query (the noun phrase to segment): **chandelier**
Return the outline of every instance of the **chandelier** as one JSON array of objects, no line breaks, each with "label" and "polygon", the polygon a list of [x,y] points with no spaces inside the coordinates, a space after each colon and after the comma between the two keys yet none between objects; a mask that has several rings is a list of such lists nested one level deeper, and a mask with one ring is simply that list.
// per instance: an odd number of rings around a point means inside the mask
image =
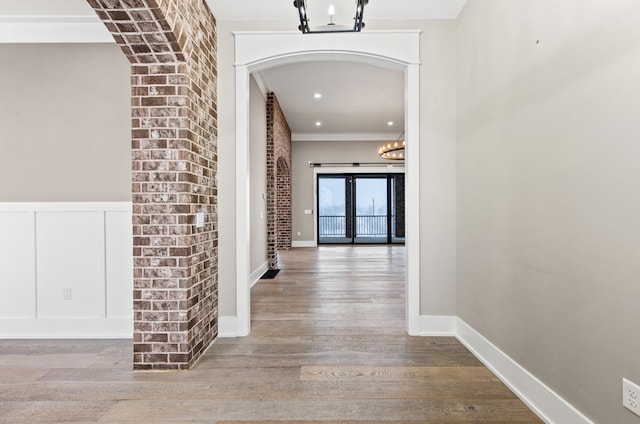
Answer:
[{"label": "chandelier", "polygon": [[330,5],[329,10],[329,22],[325,25],[312,27],[308,24],[310,20],[308,15],[307,0],[294,0],[293,5],[298,9],[300,22],[298,29],[304,34],[309,33],[321,33],[344,32],[360,32],[365,26],[363,19],[364,6],[367,5],[369,0],[355,0],[355,14],[353,27],[346,25],[336,25],[334,21],[335,11],[333,4]]},{"label": "chandelier", "polygon": [[378,151],[378,155],[384,159],[391,160],[405,160],[405,148],[406,144],[405,140],[402,140],[404,133],[399,136],[399,137],[396,141],[387,143],[381,146]]}]

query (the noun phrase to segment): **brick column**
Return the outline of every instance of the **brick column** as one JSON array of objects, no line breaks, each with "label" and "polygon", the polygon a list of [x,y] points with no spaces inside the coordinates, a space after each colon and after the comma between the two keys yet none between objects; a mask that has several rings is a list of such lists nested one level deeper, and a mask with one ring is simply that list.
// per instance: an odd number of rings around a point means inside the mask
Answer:
[{"label": "brick column", "polygon": [[[134,369],[184,369],[190,367],[217,335],[217,241],[217,181],[216,40],[214,19],[204,0],[88,0],[132,64],[132,119],[133,179],[134,335]],[[196,213],[204,213],[205,223],[202,228],[195,226]]]},{"label": "brick column", "polygon": [[[267,98],[267,237],[267,256],[269,269],[278,269],[278,258],[277,253],[278,249],[288,249],[291,245],[291,189],[290,185],[291,159],[291,131],[274,93],[268,93]],[[280,181],[281,186],[277,187]],[[283,220],[280,224],[279,219]],[[279,176],[279,167],[281,171]]]},{"label": "brick column", "polygon": [[276,214],[277,220],[276,224],[277,232],[277,250],[288,250],[291,248],[292,234],[291,197],[291,172],[283,157],[279,157],[277,161],[277,178],[276,187],[277,191],[276,208]]}]

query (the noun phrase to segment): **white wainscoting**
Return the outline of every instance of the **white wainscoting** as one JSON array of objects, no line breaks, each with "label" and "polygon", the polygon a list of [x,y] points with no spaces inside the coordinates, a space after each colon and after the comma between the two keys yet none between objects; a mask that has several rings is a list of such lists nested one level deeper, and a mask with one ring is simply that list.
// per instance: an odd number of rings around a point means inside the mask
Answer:
[{"label": "white wainscoting", "polygon": [[79,203],[0,203],[0,338],[131,338],[133,331],[132,306],[133,276],[131,202],[85,202]]}]

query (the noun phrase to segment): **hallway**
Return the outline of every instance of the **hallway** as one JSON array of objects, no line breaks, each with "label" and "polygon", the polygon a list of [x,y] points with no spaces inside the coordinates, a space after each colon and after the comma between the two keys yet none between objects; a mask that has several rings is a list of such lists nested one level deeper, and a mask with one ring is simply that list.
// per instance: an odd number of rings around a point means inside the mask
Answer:
[{"label": "hallway", "polygon": [[250,337],[218,339],[191,371],[181,372],[131,372],[131,341],[48,341],[0,340],[0,422],[189,422],[226,423],[289,422],[446,423],[463,422],[486,423],[540,423],[536,416],[454,338],[407,337],[404,330],[404,246],[327,246],[281,252],[281,271],[274,280],[260,280],[252,291],[252,333]]}]

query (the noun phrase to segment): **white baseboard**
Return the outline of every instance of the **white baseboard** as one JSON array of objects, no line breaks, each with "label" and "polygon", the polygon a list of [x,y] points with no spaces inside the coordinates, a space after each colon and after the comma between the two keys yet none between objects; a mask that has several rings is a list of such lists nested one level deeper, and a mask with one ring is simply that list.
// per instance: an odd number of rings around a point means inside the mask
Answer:
[{"label": "white baseboard", "polygon": [[528,371],[512,359],[462,320],[457,317],[456,322],[456,337],[464,345],[546,423],[551,424],[594,424],[590,420]]},{"label": "white baseboard", "polygon": [[251,273],[249,281],[250,281],[250,287],[253,287],[258,281],[263,274],[267,271],[268,267],[268,262],[266,261],[258,267],[253,273]]},{"label": "white baseboard", "polygon": [[238,332],[237,331],[237,316],[219,316],[218,325],[218,337],[237,337]]},{"label": "white baseboard", "polygon": [[131,339],[133,335],[133,323],[131,318],[115,318],[105,319],[83,318],[40,318],[38,319],[0,319],[0,339],[99,339]]},{"label": "white baseboard", "polygon": [[292,241],[292,248],[315,247],[317,247],[317,243],[315,241],[311,240],[312,241]]},{"label": "white baseboard", "polygon": [[423,315],[419,317],[419,336],[456,336],[456,321],[457,317],[453,316],[437,316],[435,315],[431,316]]}]

